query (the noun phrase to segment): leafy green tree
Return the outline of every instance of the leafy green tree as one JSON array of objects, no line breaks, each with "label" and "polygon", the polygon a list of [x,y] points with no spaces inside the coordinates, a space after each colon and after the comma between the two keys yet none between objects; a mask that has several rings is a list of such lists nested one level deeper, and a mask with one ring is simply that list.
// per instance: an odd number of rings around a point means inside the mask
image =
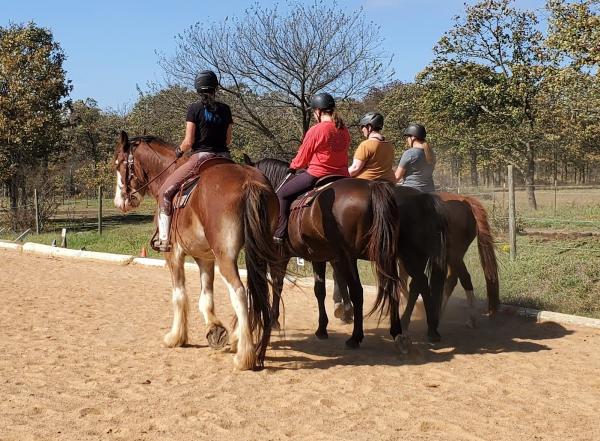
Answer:
[{"label": "leafy green tree", "polygon": [[529,204],[533,208],[537,207],[535,196],[535,173],[536,159],[544,146],[538,120],[540,105],[539,95],[542,90],[550,59],[543,45],[543,36],[539,29],[537,17],[533,12],[515,9],[513,0],[483,0],[471,6],[466,6],[465,15],[457,18],[453,28],[444,34],[435,48],[438,63],[479,64],[493,70],[502,77],[503,100],[498,100],[495,107],[480,107],[494,119],[496,127],[502,127],[506,136],[502,143],[506,161],[513,164],[524,175]]},{"label": "leafy green tree", "polygon": [[0,27],[0,177],[8,187],[12,206],[16,208],[19,201],[19,189],[22,197],[26,195],[26,168],[46,163],[58,148],[63,121],[62,112],[69,102],[65,100],[71,89],[70,83],[67,79],[63,67],[65,56],[58,43],[54,41],[52,33],[48,30],[31,23],[24,25],[12,24],[5,28]]},{"label": "leafy green tree", "polygon": [[548,45],[572,60],[574,65],[578,67],[586,66],[600,68],[600,0],[580,0],[576,2],[563,0],[547,0],[547,8],[550,13]]}]

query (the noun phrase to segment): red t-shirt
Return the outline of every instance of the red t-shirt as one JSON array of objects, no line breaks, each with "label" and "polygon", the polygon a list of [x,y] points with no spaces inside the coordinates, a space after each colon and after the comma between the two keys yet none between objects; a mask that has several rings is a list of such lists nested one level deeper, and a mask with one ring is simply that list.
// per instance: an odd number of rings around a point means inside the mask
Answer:
[{"label": "red t-shirt", "polygon": [[337,129],[333,121],[325,121],[316,124],[307,131],[297,154],[290,165],[290,168],[297,169],[307,168],[307,172],[313,176],[317,177],[321,177],[329,175],[340,175],[349,176],[348,171],[348,154],[350,143],[350,135],[347,128]]}]

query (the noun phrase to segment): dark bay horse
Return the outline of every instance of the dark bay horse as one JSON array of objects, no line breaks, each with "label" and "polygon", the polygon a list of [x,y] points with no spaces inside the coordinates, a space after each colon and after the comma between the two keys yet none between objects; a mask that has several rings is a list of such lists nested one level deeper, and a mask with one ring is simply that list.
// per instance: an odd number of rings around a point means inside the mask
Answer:
[{"label": "dark bay horse", "polygon": [[[444,309],[459,279],[466,294],[469,306],[469,317],[466,326],[475,327],[477,315],[472,281],[463,259],[472,241],[477,238],[479,256],[485,279],[488,301],[488,311],[490,315],[496,314],[499,304],[499,282],[497,262],[494,249],[493,238],[485,209],[476,198],[450,193],[436,193],[443,202],[448,224],[447,247],[447,257],[448,271],[444,289],[444,296],[441,310]],[[410,318],[418,296],[411,294],[407,300],[407,305],[402,316],[402,326],[406,331],[410,323]]]},{"label": "dark bay horse", "polygon": [[[184,208],[177,209],[172,222],[172,251],[165,254],[172,278],[172,300],[174,315],[171,331],[165,335],[164,342],[169,348],[186,344],[188,336],[187,301],[185,286],[184,263],[186,255],[192,256],[200,269],[201,289],[199,308],[208,326],[207,338],[211,347],[223,347],[227,340],[227,331],[215,314],[213,299],[214,266],[216,262],[227,287],[237,319],[237,324],[231,340],[232,350],[237,352],[234,358],[234,366],[239,370],[251,369],[262,366],[271,331],[271,309],[266,272],[268,264],[274,264],[277,258],[272,236],[278,214],[278,201],[273,189],[262,173],[253,168],[232,163],[221,163],[202,170],[198,185]],[[114,205],[125,212],[138,207],[145,193],[151,194],[156,199],[161,185],[169,174],[187,159],[176,160],[174,147],[154,137],[147,136],[128,139],[126,132],[121,132],[115,152],[115,167],[117,178]],[[237,261],[241,248],[245,248],[246,267],[248,272],[246,290],[239,276]]]},{"label": "dark bay horse", "polygon": [[[292,211],[288,228],[288,242],[283,246],[284,261],[276,268],[270,268],[273,279],[273,321],[278,320],[280,299],[286,265],[292,256],[299,256],[312,262],[315,280],[314,290],[319,306],[319,326],[315,333],[318,338],[327,338],[328,318],[325,309],[325,264],[329,261],[337,274],[345,279],[352,302],[354,326],[352,336],[345,342],[348,348],[358,348],[364,337],[363,326],[363,291],[357,267],[357,258],[374,261],[379,289],[376,301],[371,313],[379,309],[382,314],[387,310],[390,314],[390,332],[398,348],[405,353],[408,349],[409,341],[402,335],[398,309],[399,295],[405,288],[399,273],[403,271],[397,251],[398,231],[396,219],[397,210],[393,193],[393,187],[388,183],[346,178],[334,182],[318,193],[311,205],[297,211]],[[264,173],[275,188],[283,181],[289,167],[288,163],[275,159],[263,159],[255,164],[245,155],[246,164],[252,164]]]}]

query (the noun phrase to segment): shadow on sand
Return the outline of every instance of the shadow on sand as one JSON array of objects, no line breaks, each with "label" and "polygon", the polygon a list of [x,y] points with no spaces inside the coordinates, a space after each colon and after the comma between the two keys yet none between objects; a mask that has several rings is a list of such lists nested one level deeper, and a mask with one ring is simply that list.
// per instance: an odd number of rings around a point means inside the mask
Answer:
[{"label": "shadow on sand", "polygon": [[538,323],[529,319],[501,314],[492,319],[483,315],[479,316],[478,327],[473,329],[465,327],[466,310],[460,306],[453,306],[443,319],[440,328],[442,342],[434,345],[427,343],[425,336],[426,326],[423,320],[415,320],[411,325],[409,333],[413,343],[409,354],[403,355],[397,351],[386,327],[388,323],[384,318],[378,328],[371,320],[365,321],[365,337],[359,350],[345,349],[344,343],[351,333],[351,325],[345,326],[346,332],[329,331],[329,340],[318,340],[310,330],[288,330],[285,335],[274,333],[271,345],[271,350],[267,352],[267,369],[327,369],[335,366],[354,365],[383,365],[396,366],[448,362],[458,355],[468,355],[472,354],[487,355],[509,352],[529,353],[550,350],[544,341],[563,337],[574,333],[561,325],[553,322]]}]

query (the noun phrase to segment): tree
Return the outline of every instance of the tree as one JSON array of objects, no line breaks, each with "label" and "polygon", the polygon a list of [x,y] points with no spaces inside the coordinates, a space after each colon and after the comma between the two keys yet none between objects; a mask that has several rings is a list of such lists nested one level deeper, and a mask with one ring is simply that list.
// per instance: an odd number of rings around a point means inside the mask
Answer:
[{"label": "tree", "polygon": [[497,101],[497,107],[480,106],[486,112],[494,119],[496,127],[503,127],[503,132],[509,135],[503,141],[507,161],[513,165],[524,174],[529,204],[533,209],[537,207],[535,196],[535,160],[543,145],[537,119],[540,108],[539,96],[542,90],[549,63],[549,57],[543,45],[543,37],[538,28],[538,21],[534,13],[515,9],[512,5],[514,0],[482,0],[472,6],[466,6],[465,17],[456,17],[454,27],[444,35],[434,49],[437,57],[436,63],[478,64],[493,70],[501,76],[504,98]]},{"label": "tree", "polygon": [[111,159],[113,155],[115,140],[119,131],[125,124],[124,118],[113,112],[106,112],[99,108],[95,100],[89,98],[84,101],[80,100],[75,101],[65,113],[66,124],[62,132],[62,143],[64,148],[55,159],[56,164],[69,171],[67,178],[67,188],[72,191],[76,190],[73,180],[74,176],[79,183],[79,188],[88,191],[95,191],[99,185],[107,185],[114,180]]},{"label": "tree", "polygon": [[325,89],[341,100],[359,96],[389,78],[389,60],[385,59],[380,48],[381,40],[378,27],[365,21],[361,9],[347,14],[334,2],[319,1],[309,4],[293,1],[288,3],[286,12],[278,6],[270,8],[256,4],[245,11],[241,17],[231,17],[220,23],[197,23],[178,37],[176,54],[172,58],[161,57],[160,63],[173,82],[185,86],[193,84],[194,77],[199,70],[209,68],[215,70],[219,75],[225,97],[232,106],[236,122],[281,155],[289,155],[290,148],[295,149],[310,126],[311,113],[309,106],[310,96]]},{"label": "tree", "polygon": [[578,67],[586,66],[600,68],[600,0],[580,0],[576,2],[568,2],[564,0],[548,0],[547,7],[550,13],[548,45],[572,60],[573,64]]},{"label": "tree", "polygon": [[62,67],[65,57],[58,43],[54,42],[52,33],[48,30],[31,23],[25,25],[12,24],[6,28],[0,28],[0,177],[8,187],[11,201],[11,207],[16,208],[19,201],[19,189],[22,197],[26,197],[25,186],[26,182],[25,169],[45,163],[56,150],[63,125],[62,112],[69,103],[65,100],[71,89],[70,83],[65,77],[65,71]]}]

